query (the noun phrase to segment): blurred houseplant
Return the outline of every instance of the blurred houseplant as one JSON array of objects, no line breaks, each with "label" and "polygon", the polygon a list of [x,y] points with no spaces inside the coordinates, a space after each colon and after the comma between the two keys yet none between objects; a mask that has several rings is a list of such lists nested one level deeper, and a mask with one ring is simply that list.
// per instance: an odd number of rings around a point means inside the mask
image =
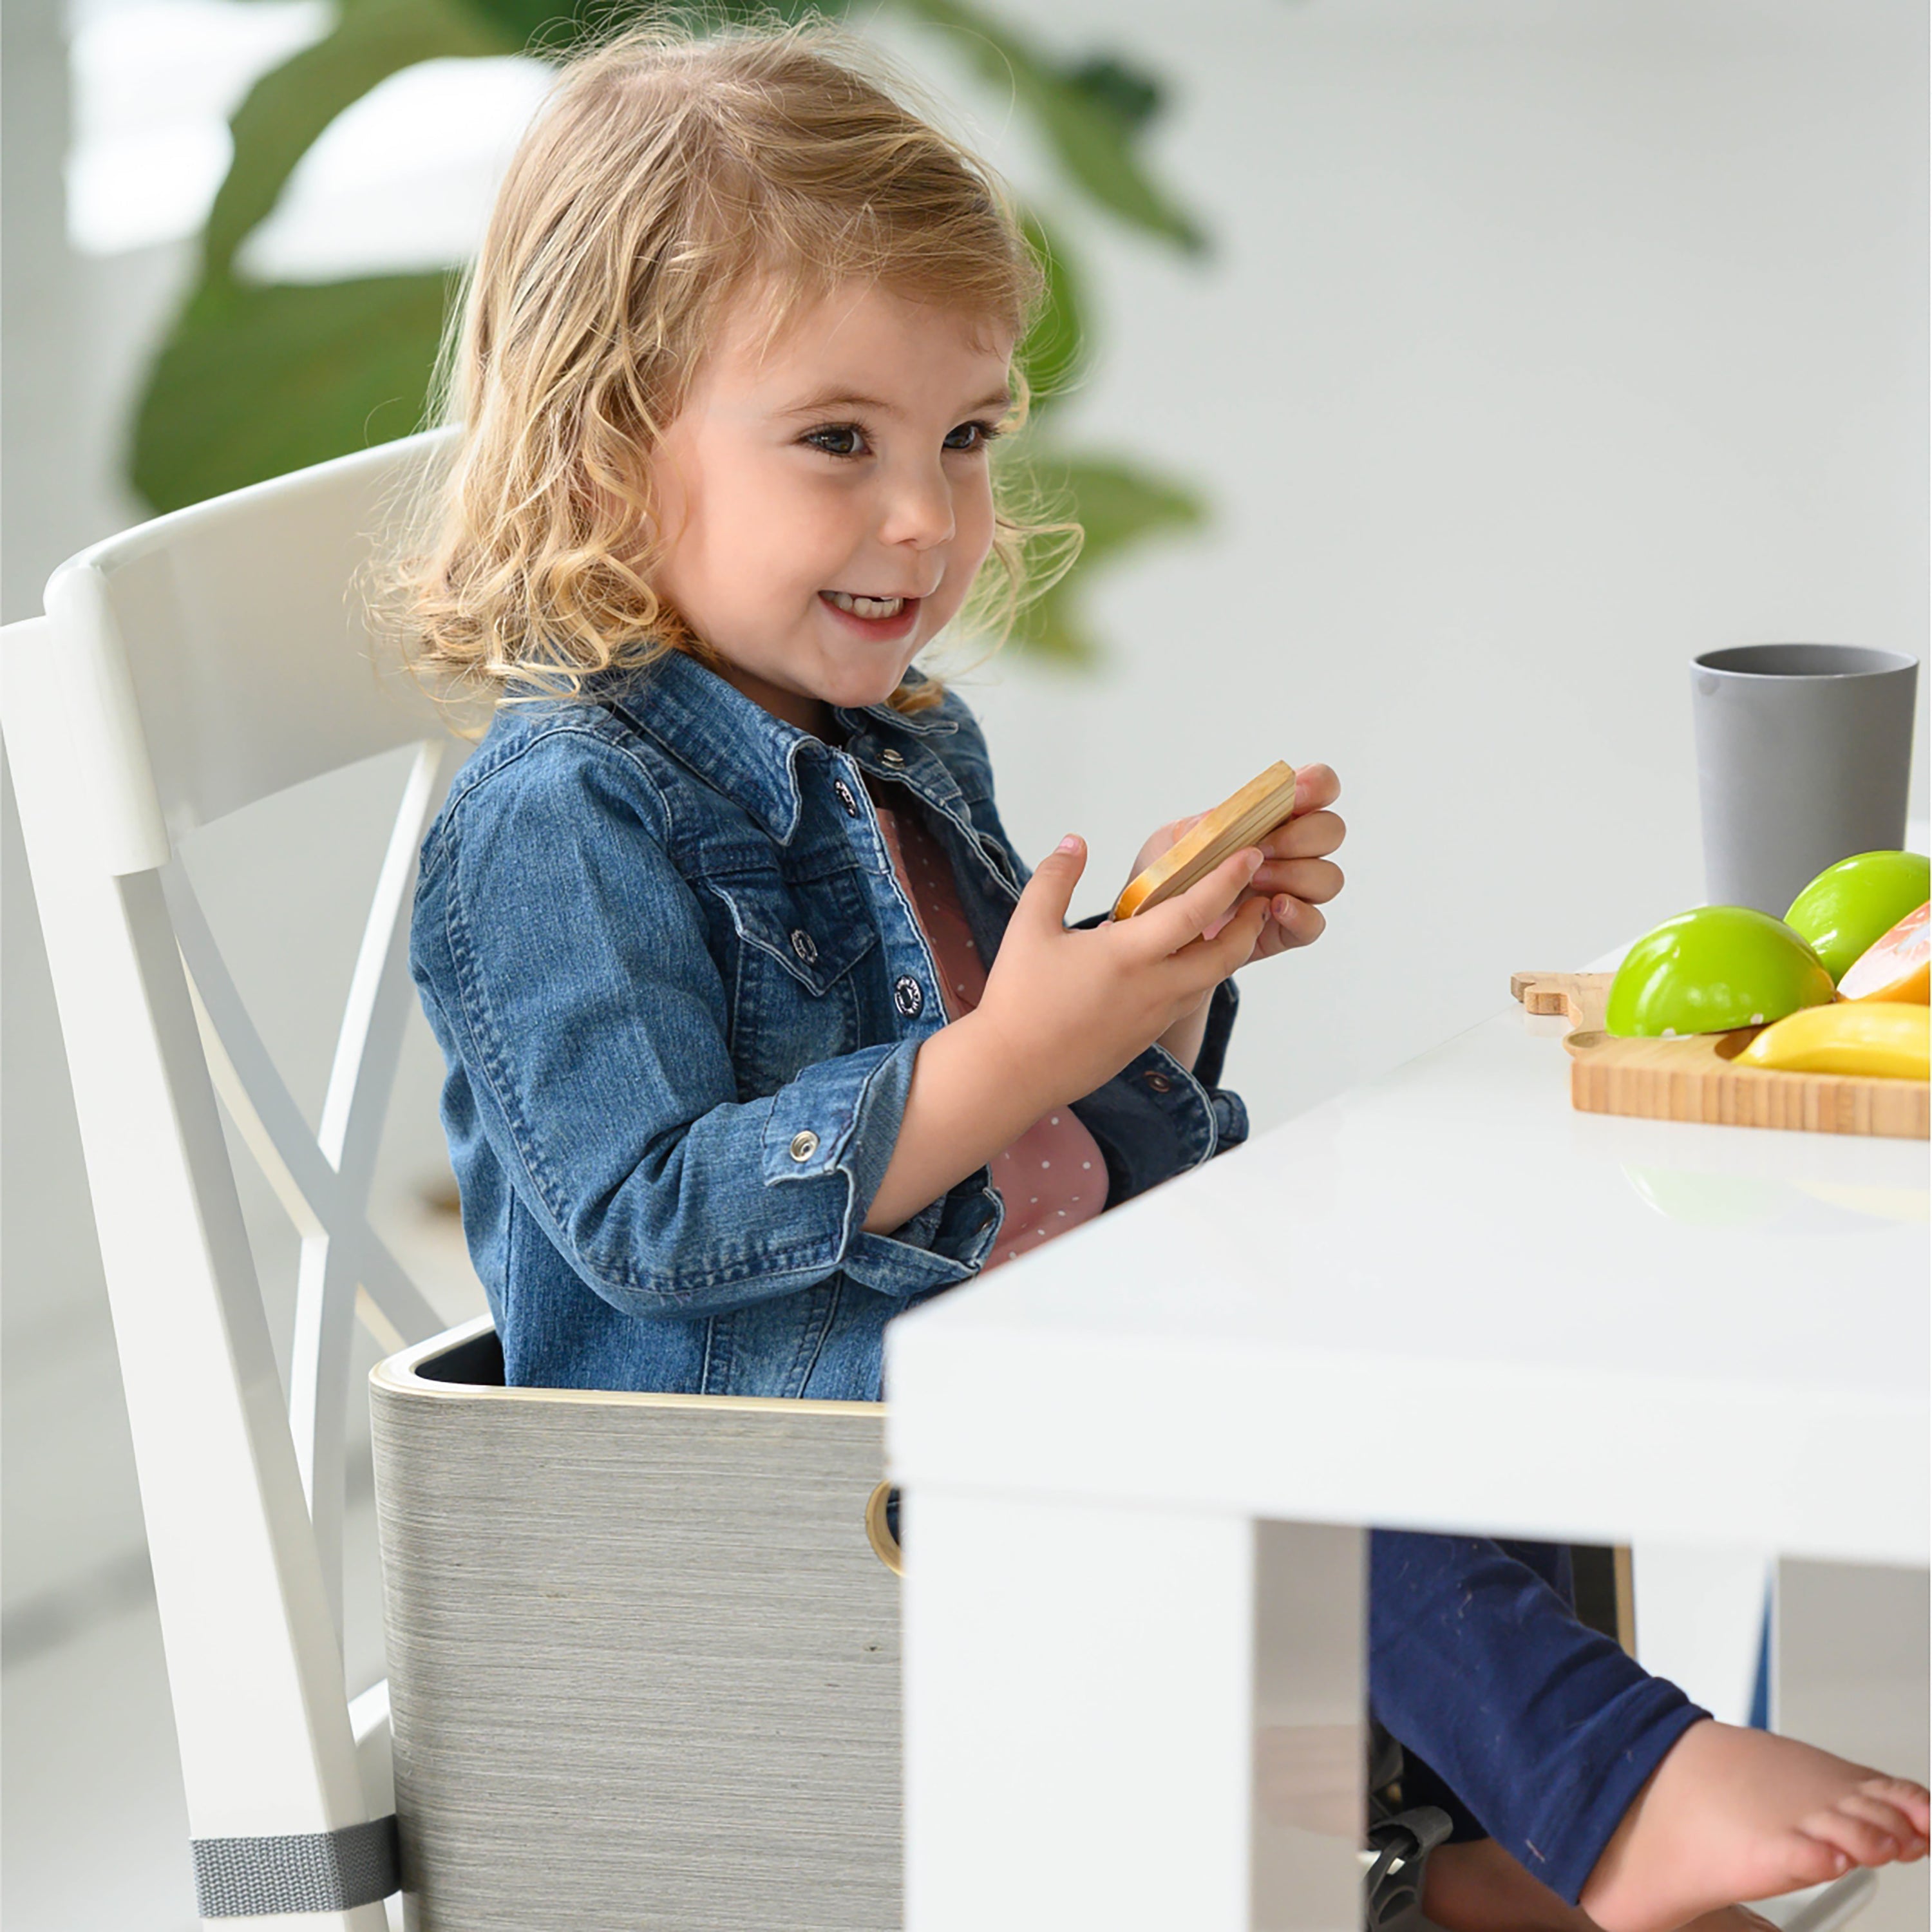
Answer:
[{"label": "blurred houseplant", "polygon": [[[344,0],[332,32],[260,80],[232,118],[233,157],[203,233],[200,274],[152,367],[134,428],[132,482],[156,508],[167,509],[409,432],[418,425],[446,310],[458,284],[454,272],[382,274],[323,283],[266,282],[246,276],[238,260],[245,238],[269,215],[302,156],[338,116],[389,76],[430,59],[554,53],[580,34],[673,8],[657,0],[564,0],[576,16],[549,0]],[[1161,242],[1192,253],[1204,246],[1200,231],[1147,173],[1138,138],[1160,105],[1154,82],[1113,58],[1058,62],[964,0],[884,0],[893,10],[933,29],[1033,122],[1068,183],[1086,200]],[[1096,565],[1160,530],[1198,524],[1203,511],[1186,488],[1139,466],[1063,446],[1055,434],[1054,401],[1080,373],[1088,340],[1078,283],[1063,244],[1030,212],[1028,230],[1048,271],[1050,303],[1022,353],[1039,398],[1032,428],[1003,458],[1031,468],[1040,484],[1085,526],[1086,544],[1077,568],[1021,616],[1018,641],[1048,656],[1078,661],[1095,648],[1077,610],[1080,586]],[[704,8],[708,22],[806,10],[728,0]],[[819,0],[818,14],[842,12],[846,0]]]}]

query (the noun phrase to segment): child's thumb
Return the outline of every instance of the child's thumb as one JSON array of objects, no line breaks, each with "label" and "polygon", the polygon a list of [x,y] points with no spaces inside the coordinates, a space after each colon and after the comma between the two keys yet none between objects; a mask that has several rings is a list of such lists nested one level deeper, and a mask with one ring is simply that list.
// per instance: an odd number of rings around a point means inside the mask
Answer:
[{"label": "child's thumb", "polygon": [[1022,894],[1013,916],[1054,930],[1064,926],[1072,893],[1083,872],[1087,856],[1085,844],[1077,835],[1068,835],[1035,869]]}]

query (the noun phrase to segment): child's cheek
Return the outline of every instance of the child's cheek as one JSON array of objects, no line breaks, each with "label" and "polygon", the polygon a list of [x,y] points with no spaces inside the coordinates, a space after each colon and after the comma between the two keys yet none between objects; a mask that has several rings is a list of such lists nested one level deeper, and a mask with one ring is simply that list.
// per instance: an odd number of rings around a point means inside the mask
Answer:
[{"label": "child's cheek", "polygon": [[759,524],[764,540],[772,543],[771,559],[801,591],[814,595],[820,590],[848,588],[842,580],[850,559],[862,544],[863,530],[856,527],[850,508],[841,502],[818,497],[775,506]]},{"label": "child's cheek", "polygon": [[958,580],[961,598],[990,553],[994,532],[994,512],[988,476],[973,491],[962,491],[956,502],[956,535],[948,577]]}]

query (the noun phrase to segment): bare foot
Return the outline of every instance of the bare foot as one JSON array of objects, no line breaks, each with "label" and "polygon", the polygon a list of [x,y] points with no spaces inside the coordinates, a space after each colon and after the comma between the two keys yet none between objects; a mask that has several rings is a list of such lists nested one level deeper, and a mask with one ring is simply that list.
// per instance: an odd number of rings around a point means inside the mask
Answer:
[{"label": "bare foot", "polygon": [[1765,1899],[1836,1877],[1856,1864],[1876,1865],[1925,1856],[1932,1809],[1925,1787],[1856,1766],[1796,1741],[1706,1720],[1686,1730],[1630,1805],[1582,1889],[1581,1906],[1604,1932],[1672,1932],[1737,1899]]},{"label": "bare foot", "polygon": [[[1492,1840],[1439,1846],[1428,1858],[1423,1900],[1424,1915],[1444,1932],[1601,1932],[1582,1908],[1569,1905]],[[1682,1929],[1682,1932],[1776,1932],[1768,1921],[1742,1907],[1730,1906],[1702,1916]]]}]

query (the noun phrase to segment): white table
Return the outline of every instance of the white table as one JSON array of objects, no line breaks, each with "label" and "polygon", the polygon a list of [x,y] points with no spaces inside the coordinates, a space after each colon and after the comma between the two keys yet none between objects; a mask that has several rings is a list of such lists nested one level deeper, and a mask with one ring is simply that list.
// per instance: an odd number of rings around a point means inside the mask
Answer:
[{"label": "white table", "polygon": [[888,1344],[889,1456],[906,1493],[908,1932],[1126,1932],[1353,1926],[1360,1868],[1343,1821],[1357,1799],[1362,1525],[1471,1530],[1573,1541],[1755,1546],[1820,1563],[1924,1567],[1928,1560],[1927,1150],[1923,1144],[1593,1118],[1570,1110],[1560,1024],[1509,1012],[893,1325]]}]

